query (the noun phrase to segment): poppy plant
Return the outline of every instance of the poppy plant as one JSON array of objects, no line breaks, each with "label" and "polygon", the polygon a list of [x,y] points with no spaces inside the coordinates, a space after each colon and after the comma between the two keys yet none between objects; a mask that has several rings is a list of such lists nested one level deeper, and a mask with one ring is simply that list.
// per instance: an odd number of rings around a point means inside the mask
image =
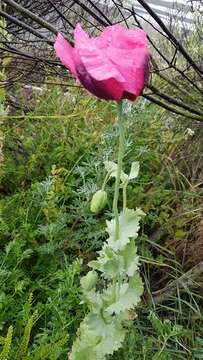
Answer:
[{"label": "poppy plant", "polygon": [[[57,55],[63,64],[90,93],[100,99],[117,101],[119,140],[117,163],[106,161],[105,166],[107,173],[102,186],[93,196],[90,207],[91,211],[96,214],[104,209],[108,202],[105,187],[110,178],[115,178],[115,184],[112,208],[113,219],[107,221],[106,231],[108,236],[96,260],[89,263],[90,271],[81,280],[81,287],[85,301],[90,310],[82,322],[76,339],[69,355],[70,360],[86,359],[91,360],[103,360],[121,347],[125,339],[126,331],[123,320],[128,318],[127,314],[137,305],[143,292],[143,285],[139,270],[139,259],[136,245],[134,241],[138,235],[140,218],[145,214],[139,209],[127,209],[127,186],[129,182],[137,177],[139,169],[139,162],[133,162],[128,176],[122,169],[125,147],[125,118],[123,114],[123,99],[134,101],[142,92],[147,82],[149,73],[149,54],[146,33],[140,29],[129,30],[119,25],[107,26],[98,37],[90,38],[78,23],[74,32],[74,47],[59,33],[54,46]],[[123,209],[119,212],[119,195],[122,190]]]},{"label": "poppy plant", "polygon": [[122,99],[127,99],[133,101],[141,94],[148,80],[149,70],[149,53],[146,33],[140,29],[127,29],[120,25],[109,26],[104,29],[99,36],[90,38],[78,23],[74,31],[74,47],[60,34],[58,34],[54,47],[57,55],[62,63],[77,79],[88,91],[100,99],[120,101]]}]

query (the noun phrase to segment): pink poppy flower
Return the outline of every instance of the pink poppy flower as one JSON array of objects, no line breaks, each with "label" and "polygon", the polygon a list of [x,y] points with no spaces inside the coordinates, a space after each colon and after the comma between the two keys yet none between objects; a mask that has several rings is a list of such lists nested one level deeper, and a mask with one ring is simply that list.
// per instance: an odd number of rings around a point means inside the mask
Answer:
[{"label": "pink poppy flower", "polygon": [[125,98],[134,101],[142,92],[148,80],[149,72],[149,54],[146,33],[140,29],[135,29],[129,30],[119,25],[107,26],[98,37],[90,38],[78,23],[74,31],[74,49],[70,44],[61,34],[58,34],[54,47],[57,55],[62,63],[78,80],[90,93],[101,99],[118,101]]}]

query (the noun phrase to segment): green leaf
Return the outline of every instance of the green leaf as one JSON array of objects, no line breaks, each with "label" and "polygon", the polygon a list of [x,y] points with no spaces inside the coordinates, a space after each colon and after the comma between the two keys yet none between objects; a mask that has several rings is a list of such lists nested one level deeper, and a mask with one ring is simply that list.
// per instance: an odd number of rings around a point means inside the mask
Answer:
[{"label": "green leaf", "polygon": [[84,320],[81,324],[79,330],[78,328],[78,332],[76,340],[73,345],[72,348],[71,354],[69,356],[69,360],[103,360],[103,357],[98,354],[96,354],[95,346],[100,342],[101,338],[97,336],[95,336],[94,332],[90,330]]},{"label": "green leaf", "polygon": [[107,304],[110,303],[110,305],[106,307],[105,311],[106,311],[110,314],[114,314],[112,313],[118,314],[127,310],[133,309],[135,305],[137,305],[143,292],[143,285],[142,280],[139,274],[137,273],[132,277],[130,278],[129,282],[126,282],[119,286],[118,282],[115,287],[113,285],[109,287],[106,291],[106,298],[105,300]]},{"label": "green leaf", "polygon": [[139,173],[140,166],[139,162],[135,161],[137,162],[133,162],[131,165],[131,168],[130,173],[128,178],[129,180],[137,178],[137,177]]},{"label": "green leaf", "polygon": [[135,245],[133,238],[128,245],[121,251],[119,252],[122,257],[124,261],[124,271],[129,277],[133,276],[136,271],[138,270],[139,264],[139,257],[137,254],[137,249]]},{"label": "green leaf", "polygon": [[162,322],[155,313],[151,311],[149,316],[148,317],[153,327],[159,336],[162,336],[163,338],[170,337],[175,337],[183,334],[183,327],[177,324],[173,324],[169,319],[164,319]]},{"label": "green leaf", "polygon": [[99,258],[95,261],[90,261],[89,266],[102,272],[105,278],[114,278],[115,274],[122,276],[126,274],[129,276],[133,276],[133,275],[138,268],[139,262],[139,258],[137,254],[137,250],[134,243],[134,240],[132,240],[126,246],[123,250],[115,252],[113,249],[109,248],[107,244],[104,245],[102,250],[99,253]]},{"label": "green leaf", "polygon": [[89,314],[86,318],[87,324],[89,329],[96,335],[101,337],[100,341],[95,348],[98,353],[103,354],[103,356],[108,355],[106,354],[111,354],[115,351],[121,347],[124,340],[125,334],[125,332],[122,327],[121,322],[114,317],[108,315],[106,318],[102,317],[101,314]]},{"label": "green leaf", "polygon": [[104,277],[107,278],[113,278],[118,274],[122,274],[124,271],[124,262],[123,258],[116,253],[106,244],[104,244],[103,249],[98,253],[100,254],[99,258],[95,261],[91,261],[88,265],[94,269],[102,272]]},{"label": "green leaf", "polygon": [[[136,161],[131,164],[131,168],[129,176],[125,173],[126,172],[121,171],[121,179],[122,183],[127,183],[129,180],[137,178],[137,175],[138,177],[140,167],[139,162]],[[117,164],[111,161],[105,161],[104,164],[105,164],[105,168],[111,177],[115,177],[116,179],[117,173],[117,168],[118,168]]]},{"label": "green leaf", "polygon": [[[111,177],[115,177],[116,179],[117,175],[117,171],[118,167],[117,164],[111,161],[106,161],[104,162],[105,168]],[[128,175],[122,171],[121,172],[121,181],[124,182],[128,180]]]},{"label": "green leaf", "polygon": [[140,227],[139,222],[141,218],[141,217],[145,215],[143,211],[139,208],[135,210],[131,209],[126,209],[120,214],[119,219],[119,236],[117,240],[115,240],[115,219],[110,220],[112,221],[107,221],[107,232],[108,232],[110,236],[107,240],[107,241],[109,245],[114,251],[121,250],[125,247],[126,244],[130,242],[130,238],[135,238],[138,236],[138,232]]},{"label": "green leaf", "polygon": [[91,290],[84,293],[84,299],[91,310],[92,312],[96,313],[100,313],[102,309],[103,305],[103,301],[102,297],[100,293],[93,290]]},{"label": "green leaf", "polygon": [[105,323],[104,319],[99,315],[93,314],[89,314],[81,325],[78,332],[78,337],[75,342],[72,348],[72,351],[69,358],[71,360],[106,360],[106,355],[110,355],[121,347],[125,337],[125,330],[123,330],[120,322],[113,318],[109,317],[110,323]]},{"label": "green leaf", "polygon": [[111,355],[120,348],[122,347],[123,342],[125,338],[125,330],[120,327],[122,326],[116,325],[116,320],[115,322],[113,330],[112,328],[112,333],[108,336],[102,337],[102,339],[98,345],[96,347],[97,354],[99,354],[103,356],[102,359],[106,359],[106,355]]}]

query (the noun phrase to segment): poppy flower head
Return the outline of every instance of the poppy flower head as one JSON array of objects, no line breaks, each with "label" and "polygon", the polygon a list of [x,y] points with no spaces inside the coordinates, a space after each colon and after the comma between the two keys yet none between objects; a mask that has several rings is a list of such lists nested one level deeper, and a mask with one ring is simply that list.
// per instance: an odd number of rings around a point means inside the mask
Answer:
[{"label": "poppy flower head", "polygon": [[133,101],[141,94],[148,80],[149,74],[149,54],[146,33],[140,29],[127,29],[119,25],[114,25],[106,27],[100,35],[96,37],[90,38],[86,32],[81,27],[79,23],[74,30],[74,47],[60,34],[58,34],[54,47],[57,55],[62,63],[77,79],[90,93],[101,99],[118,101],[125,98]]}]

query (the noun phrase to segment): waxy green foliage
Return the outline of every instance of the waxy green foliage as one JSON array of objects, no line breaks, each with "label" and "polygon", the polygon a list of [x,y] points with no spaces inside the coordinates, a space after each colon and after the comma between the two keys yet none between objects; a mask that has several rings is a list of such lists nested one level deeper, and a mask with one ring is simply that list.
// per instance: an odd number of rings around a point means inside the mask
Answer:
[{"label": "waxy green foliage", "polygon": [[139,222],[141,218],[144,214],[142,210],[138,209],[136,211],[131,209],[126,209],[120,214],[119,219],[119,238],[115,240],[115,221],[113,218],[111,221],[107,221],[107,230],[110,236],[109,235],[108,243],[109,245],[114,251],[121,250],[130,242],[130,238],[135,237],[137,237],[139,228]]},{"label": "waxy green foliage", "polygon": [[[124,184],[130,180],[137,178],[139,172],[139,168],[140,168],[139,162],[136,161],[131,164],[131,168],[130,173],[128,176],[124,171],[121,171],[121,178],[122,184]],[[105,168],[110,177],[115,177],[116,179],[117,173],[117,164],[111,161],[105,161]]]},{"label": "waxy green foliage", "polygon": [[[126,330],[124,325],[128,319],[128,311],[134,308],[138,303],[143,292],[143,285],[142,280],[139,274],[139,259],[135,242],[140,226],[140,219],[145,215],[143,211],[139,209],[133,210],[125,207],[119,216],[119,225],[118,238],[116,238],[116,222],[114,218],[107,222],[106,232],[108,233],[108,237],[104,244],[102,249],[98,252],[98,258],[87,265],[94,270],[89,271],[81,280],[83,292],[83,299],[88,306],[89,312],[83,321],[78,331],[78,337],[73,345],[69,360],[105,360],[106,356],[112,354],[121,347],[125,338]],[[122,171],[121,176],[121,185],[127,184],[129,180],[137,177],[140,165],[136,162],[132,164],[129,176]],[[116,177],[117,168],[117,164],[109,161],[104,163],[109,177]]]}]

